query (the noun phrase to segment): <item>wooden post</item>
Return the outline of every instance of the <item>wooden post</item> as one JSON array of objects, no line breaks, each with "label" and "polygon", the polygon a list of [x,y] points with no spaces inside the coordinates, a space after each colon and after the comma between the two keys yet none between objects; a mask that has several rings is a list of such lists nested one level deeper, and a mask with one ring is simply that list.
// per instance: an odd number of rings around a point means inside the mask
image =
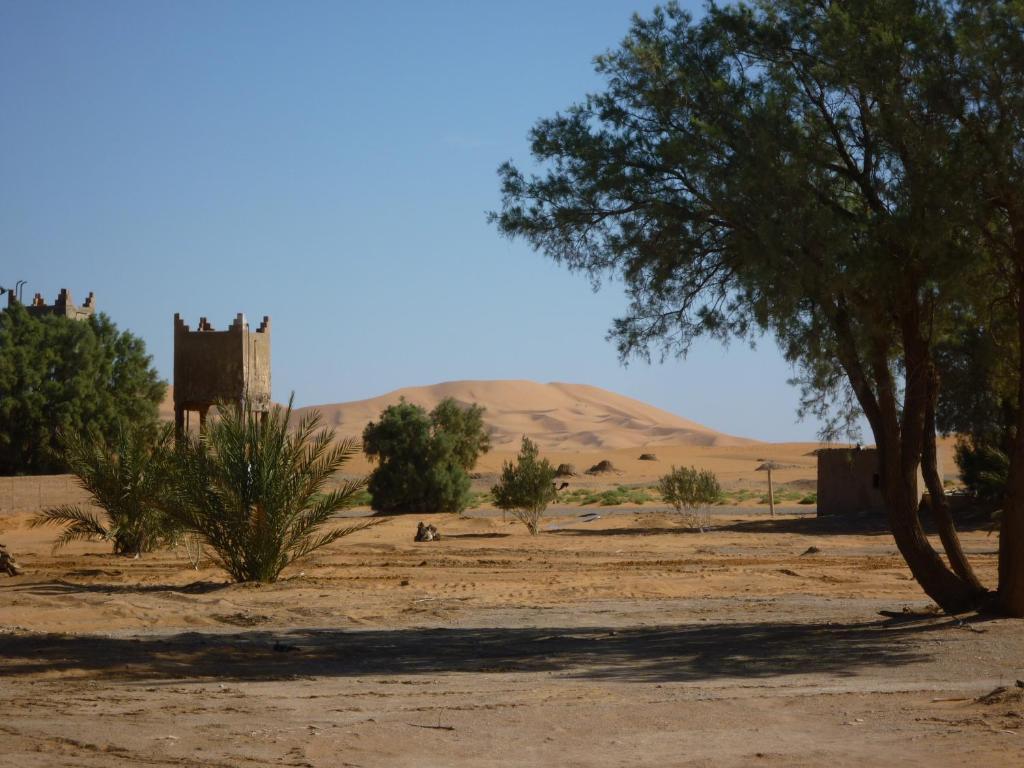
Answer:
[{"label": "wooden post", "polygon": [[771,517],[775,517],[775,510],[772,475],[772,469],[769,464],[767,471],[768,475],[769,495],[770,513]]}]

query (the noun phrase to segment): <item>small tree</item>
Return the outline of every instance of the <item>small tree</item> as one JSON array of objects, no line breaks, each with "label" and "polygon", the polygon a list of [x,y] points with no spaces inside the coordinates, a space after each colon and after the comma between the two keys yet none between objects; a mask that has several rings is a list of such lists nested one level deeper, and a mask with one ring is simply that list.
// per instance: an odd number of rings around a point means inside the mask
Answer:
[{"label": "small tree", "polygon": [[499,482],[491,488],[495,501],[495,506],[501,509],[511,511],[514,516],[526,525],[531,535],[538,534],[539,522],[548,505],[557,496],[552,483],[557,473],[546,458],[538,460],[538,449],[535,443],[524,436],[522,440],[522,446],[515,463],[505,461]]},{"label": "small tree", "polygon": [[486,453],[490,446],[482,415],[485,409],[476,405],[462,407],[454,399],[446,398],[429,414],[421,407],[403,400],[385,409],[378,422],[370,422],[362,433],[365,455],[380,462],[368,480],[373,510],[387,514],[447,512],[461,512],[468,505],[470,486],[469,473],[480,454]]},{"label": "small tree", "polygon": [[175,483],[166,505],[187,529],[198,534],[212,552],[213,559],[236,581],[274,582],[287,565],[338,539],[381,521],[357,520],[343,527],[325,528],[337,512],[353,505],[366,479],[348,480],[335,490],[326,491],[327,482],[360,448],[350,439],[335,444],[333,430],[318,431],[320,416],[316,411],[305,416],[293,431],[288,428],[291,406],[286,409],[277,406],[267,416],[234,407],[221,407],[219,420],[209,423],[199,436],[185,436],[176,455]]},{"label": "small tree", "polygon": [[668,474],[661,477],[658,483],[658,489],[665,501],[673,506],[677,512],[682,513],[684,521],[691,527],[697,527],[702,533],[710,524],[710,516],[708,506],[718,501],[721,496],[721,487],[714,473],[708,470],[699,470],[694,467],[685,467],[677,468],[673,466]]},{"label": "small tree", "polygon": [[30,522],[31,526],[54,525],[64,528],[54,544],[55,549],[74,541],[100,538],[112,542],[115,554],[137,555],[174,543],[181,530],[160,508],[159,496],[167,480],[171,425],[154,426],[121,422],[109,442],[95,427],[83,432],[63,432],[64,459],[81,487],[88,492],[91,503],[101,510],[100,514],[78,505],[61,505],[41,511]]}]

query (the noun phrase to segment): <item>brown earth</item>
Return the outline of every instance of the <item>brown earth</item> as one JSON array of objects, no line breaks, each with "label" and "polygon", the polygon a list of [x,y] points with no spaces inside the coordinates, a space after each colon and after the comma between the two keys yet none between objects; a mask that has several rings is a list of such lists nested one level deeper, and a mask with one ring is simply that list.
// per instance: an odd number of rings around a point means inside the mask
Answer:
[{"label": "brown earth", "polygon": [[[332,545],[269,586],[229,585],[213,566],[194,571],[180,553],[160,553],[137,560],[113,557],[102,544],[77,544],[54,556],[51,531],[27,528],[24,512],[0,516],[0,537],[27,572],[0,582],[0,679],[5,713],[0,725],[0,765],[20,766],[520,766],[705,766],[1017,765],[1024,759],[1024,710],[1012,686],[1024,673],[1024,634],[1019,621],[933,616],[881,524],[867,520],[849,524],[790,513],[773,520],[755,509],[717,509],[710,533],[690,533],[664,511],[598,509],[599,518],[583,523],[578,506],[555,509],[536,538],[490,509],[460,517],[426,516],[444,535],[440,542],[413,544],[418,517],[397,518]],[[965,533],[965,545],[988,583],[995,579],[995,540],[980,530]],[[986,703],[977,700],[1000,685],[1009,688]]]}]

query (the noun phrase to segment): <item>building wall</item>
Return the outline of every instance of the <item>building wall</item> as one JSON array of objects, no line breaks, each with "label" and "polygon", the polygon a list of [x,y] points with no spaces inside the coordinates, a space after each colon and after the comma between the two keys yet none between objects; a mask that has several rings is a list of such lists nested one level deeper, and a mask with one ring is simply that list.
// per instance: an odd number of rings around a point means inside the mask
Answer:
[{"label": "building wall", "polygon": [[[73,320],[84,320],[92,316],[95,311],[95,301],[94,294],[90,292],[83,305],[79,306],[74,303],[70,291],[62,288],[53,305],[47,304],[40,293],[36,293],[31,303],[25,306],[29,314],[35,316],[57,315],[66,317]],[[8,308],[18,301],[12,293],[8,293]]]},{"label": "building wall", "polygon": [[174,323],[174,396],[176,408],[194,410],[221,402],[238,402],[247,399],[256,410],[269,408],[271,388],[270,363],[270,335],[269,318],[264,318],[257,331],[251,331],[243,315],[239,314],[227,330],[217,331],[202,317],[198,329],[192,331],[176,313]]},{"label": "building wall", "polygon": [[885,510],[885,503],[880,489],[878,456],[876,449],[821,449],[817,455],[817,512],[818,516],[852,514],[860,512]]},{"label": "building wall", "polygon": [[[817,512],[818,516],[855,514],[866,512],[883,512],[886,507],[880,484],[880,470],[878,452],[875,448],[842,449],[822,449],[817,452]],[[917,481],[918,496],[922,496],[926,488],[919,470]]]}]

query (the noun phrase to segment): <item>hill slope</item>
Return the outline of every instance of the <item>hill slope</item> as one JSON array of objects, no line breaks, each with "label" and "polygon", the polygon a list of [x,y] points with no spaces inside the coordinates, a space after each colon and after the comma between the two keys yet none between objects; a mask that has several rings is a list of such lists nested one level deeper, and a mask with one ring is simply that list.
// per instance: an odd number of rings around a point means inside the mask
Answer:
[{"label": "hill slope", "polygon": [[492,431],[494,448],[515,448],[524,433],[546,449],[575,450],[629,448],[651,445],[719,446],[752,444],[757,441],[722,434],[702,425],[634,399],[589,385],[506,380],[493,381],[455,381],[428,386],[404,388],[370,399],[346,403],[328,404],[299,409],[297,415],[314,408],[323,414],[325,423],[337,429],[340,436],[359,435],[369,421],[377,419],[384,408],[404,398],[429,410],[444,398],[451,397],[463,404],[476,403],[487,408],[483,418]]}]

